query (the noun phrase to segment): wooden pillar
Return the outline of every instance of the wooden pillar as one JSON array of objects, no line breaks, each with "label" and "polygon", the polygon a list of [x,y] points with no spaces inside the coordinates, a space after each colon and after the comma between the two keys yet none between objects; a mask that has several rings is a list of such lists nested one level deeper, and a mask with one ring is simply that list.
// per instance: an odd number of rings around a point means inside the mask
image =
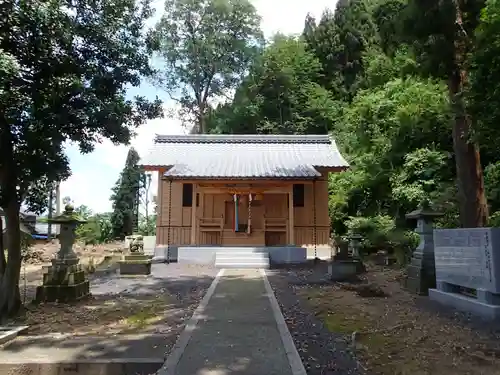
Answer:
[{"label": "wooden pillar", "polygon": [[156,201],[156,213],[157,217],[156,222],[156,245],[162,245],[161,241],[163,233],[162,234],[161,220],[163,204],[163,175],[166,171],[166,169],[159,169],[157,173],[158,173],[158,191]]},{"label": "wooden pillar", "polygon": [[288,236],[289,234],[288,242],[291,246],[295,244],[294,233],[294,212],[293,191],[293,186],[292,184],[288,193],[289,218],[288,221]]},{"label": "wooden pillar", "polygon": [[[200,188],[199,195],[199,214],[200,218],[203,218],[204,216],[204,197],[205,193]],[[196,231],[197,235],[197,239],[198,245],[203,244],[201,241],[203,241],[200,229],[200,225],[197,225]]]},{"label": "wooden pillar", "polygon": [[197,229],[196,231],[197,223],[197,217],[196,213],[197,209],[196,203],[197,199],[196,200],[197,194],[197,184],[193,183],[192,200],[191,224],[191,245],[196,245],[196,235]]}]

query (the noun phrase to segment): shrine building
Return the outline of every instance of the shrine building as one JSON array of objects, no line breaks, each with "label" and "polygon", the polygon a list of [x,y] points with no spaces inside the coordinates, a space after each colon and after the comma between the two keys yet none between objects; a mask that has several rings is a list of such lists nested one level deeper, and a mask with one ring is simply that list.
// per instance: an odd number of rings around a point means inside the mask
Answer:
[{"label": "shrine building", "polygon": [[241,247],[264,248],[283,247],[308,248],[329,247],[330,223],[328,208],[328,174],[344,171],[349,166],[338,150],[334,140],[329,135],[185,135],[179,136],[157,135],[151,148],[140,162],[145,170],[158,172],[156,247],[192,251],[187,247]]}]

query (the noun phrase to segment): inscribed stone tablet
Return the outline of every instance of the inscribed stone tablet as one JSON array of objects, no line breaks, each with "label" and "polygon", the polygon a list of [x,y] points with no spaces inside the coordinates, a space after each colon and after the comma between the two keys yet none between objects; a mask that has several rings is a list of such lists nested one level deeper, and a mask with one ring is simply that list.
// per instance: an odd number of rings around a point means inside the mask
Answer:
[{"label": "inscribed stone tablet", "polygon": [[495,276],[495,270],[500,270],[493,262],[493,250],[498,248],[500,237],[500,232],[498,228],[475,228],[471,229],[442,229],[434,231],[435,258],[436,270],[436,278],[439,280],[474,289],[483,288],[492,292],[497,293],[500,288],[498,287]]}]

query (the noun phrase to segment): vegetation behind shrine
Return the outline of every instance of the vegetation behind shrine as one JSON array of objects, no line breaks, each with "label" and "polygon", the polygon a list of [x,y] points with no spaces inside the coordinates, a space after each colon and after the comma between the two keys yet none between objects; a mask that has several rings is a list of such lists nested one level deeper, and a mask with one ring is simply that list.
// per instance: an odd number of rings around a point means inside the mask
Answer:
[{"label": "vegetation behind shrine", "polygon": [[[326,11],[318,21],[308,16],[301,37],[277,35],[267,45],[237,89],[232,100],[206,112],[206,121],[210,133],[237,134],[247,133],[300,134],[331,133],[352,168],[348,172],[331,175],[329,204],[333,233],[339,237],[353,231],[361,232],[365,237],[365,249],[414,246],[415,237],[409,232],[415,225],[406,221],[404,215],[424,204],[447,214],[438,222],[438,226],[451,227],[460,225],[452,130],[455,113],[450,101],[445,71],[449,58],[451,25],[447,30],[446,22],[455,20],[454,1],[439,1],[428,10],[420,0],[339,0],[334,13]],[[498,120],[499,47],[493,43],[495,32],[500,28],[500,2],[496,0],[485,1],[468,1],[463,7],[464,27],[472,44],[468,46],[470,53],[463,65],[471,77],[464,93],[466,110],[473,118],[473,140],[479,141],[491,225],[500,225],[500,162],[497,143],[492,133]]]}]

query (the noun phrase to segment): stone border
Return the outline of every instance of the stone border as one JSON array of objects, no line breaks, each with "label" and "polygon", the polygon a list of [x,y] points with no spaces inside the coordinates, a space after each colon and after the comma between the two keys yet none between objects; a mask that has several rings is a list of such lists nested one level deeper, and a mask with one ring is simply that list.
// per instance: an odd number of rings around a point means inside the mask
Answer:
[{"label": "stone border", "polygon": [[0,345],[4,344],[10,341],[15,339],[18,335],[21,332],[29,328],[29,326],[16,326],[18,327],[11,326],[13,327],[7,326],[0,326]]},{"label": "stone border", "polygon": [[37,365],[41,366],[45,365],[58,366],[77,366],[80,364],[84,365],[88,364],[97,365],[114,364],[145,363],[153,363],[164,364],[165,358],[154,357],[150,358],[143,358],[127,357],[125,358],[110,358],[108,359],[104,358],[92,359],[88,358],[78,359],[71,359],[59,361],[53,361],[37,358],[26,359],[21,362],[18,360],[3,360],[0,362],[0,366],[5,365]]},{"label": "stone border", "polygon": [[165,361],[163,365],[156,373],[156,375],[174,375],[177,366],[192,336],[194,330],[209,302],[214,293],[220,279],[224,273],[224,269],[221,269],[216,276],[206,293],[204,297],[183,330],[166,361]]},{"label": "stone border", "polygon": [[268,279],[265,269],[259,269],[264,282],[266,291],[268,296],[275,319],[281,338],[289,363],[293,375],[307,375],[307,373],[292,338],[278,303]]}]

